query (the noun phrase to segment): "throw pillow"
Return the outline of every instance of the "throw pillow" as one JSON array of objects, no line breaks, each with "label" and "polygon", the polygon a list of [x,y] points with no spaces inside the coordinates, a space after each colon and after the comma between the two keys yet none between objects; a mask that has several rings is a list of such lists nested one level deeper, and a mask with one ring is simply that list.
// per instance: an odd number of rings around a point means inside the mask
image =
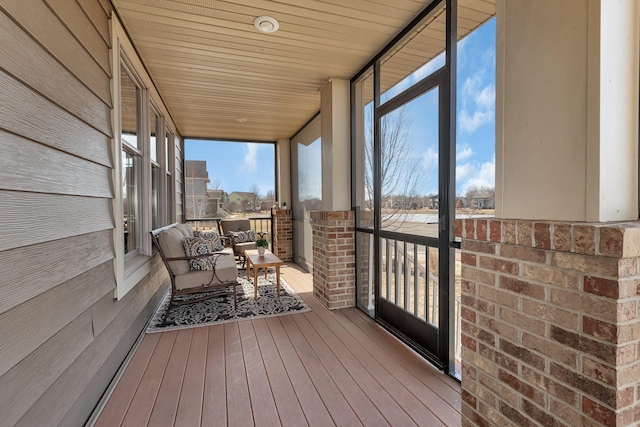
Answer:
[{"label": "throw pillow", "polygon": [[[186,256],[190,257],[194,256],[211,254],[213,251],[212,246],[210,241],[201,237],[185,237],[183,240],[183,244]],[[213,270],[215,257],[204,257],[200,258],[189,260],[191,268],[194,270]]]},{"label": "throw pillow", "polygon": [[213,251],[224,251],[224,244],[218,233],[214,231],[195,231],[194,234],[195,237],[200,237],[204,239],[209,241],[211,245]]},{"label": "throw pillow", "polygon": [[231,235],[234,237],[235,243],[242,243],[251,242],[255,241],[255,231],[251,230],[249,230],[245,231],[231,232]]}]

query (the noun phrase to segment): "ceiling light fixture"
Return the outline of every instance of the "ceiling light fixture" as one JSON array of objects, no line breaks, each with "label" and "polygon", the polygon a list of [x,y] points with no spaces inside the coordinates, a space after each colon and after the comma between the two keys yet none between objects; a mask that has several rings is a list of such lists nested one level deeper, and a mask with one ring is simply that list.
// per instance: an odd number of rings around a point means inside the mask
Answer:
[{"label": "ceiling light fixture", "polygon": [[254,26],[260,31],[266,33],[272,33],[276,32],[279,28],[279,24],[277,20],[269,16],[258,16],[254,21]]},{"label": "ceiling light fixture", "polygon": [[248,119],[244,117],[239,117],[234,119],[236,122],[241,123],[247,122]]}]

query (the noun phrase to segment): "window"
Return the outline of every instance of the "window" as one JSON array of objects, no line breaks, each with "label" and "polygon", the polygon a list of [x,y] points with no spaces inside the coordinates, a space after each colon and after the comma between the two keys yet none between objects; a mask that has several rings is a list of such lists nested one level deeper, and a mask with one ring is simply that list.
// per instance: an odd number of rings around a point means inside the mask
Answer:
[{"label": "window", "polygon": [[139,147],[137,123],[139,99],[139,90],[123,67],[121,69],[121,124],[122,130],[121,134],[122,156],[122,192],[124,239],[124,252],[130,259],[138,254],[140,246],[140,183],[141,179],[140,160],[142,153]]},{"label": "window", "polygon": [[160,125],[161,119],[157,113],[152,109],[149,115],[150,137],[151,177],[151,216],[152,230],[164,225],[161,216],[161,199],[161,166],[158,157],[159,152],[162,153],[164,147],[156,137],[157,131],[157,127]]}]

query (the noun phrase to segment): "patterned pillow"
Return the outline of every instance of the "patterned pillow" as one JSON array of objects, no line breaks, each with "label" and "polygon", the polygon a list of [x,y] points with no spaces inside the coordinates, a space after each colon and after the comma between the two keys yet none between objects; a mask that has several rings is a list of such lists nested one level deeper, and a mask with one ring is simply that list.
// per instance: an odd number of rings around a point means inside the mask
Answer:
[{"label": "patterned pillow", "polygon": [[195,237],[200,237],[206,240],[210,241],[211,246],[213,251],[224,251],[224,244],[218,233],[214,231],[195,231],[194,234]]},{"label": "patterned pillow", "polygon": [[[200,237],[183,237],[183,244],[186,256],[190,257],[194,256],[210,254],[213,252],[211,241]],[[214,261],[216,257],[203,257],[200,258],[189,260],[191,268],[194,270],[214,270]]]},{"label": "patterned pillow", "polygon": [[244,231],[232,232],[230,233],[233,237],[234,235],[235,243],[240,243],[253,242],[256,240],[255,235],[255,231],[251,230],[246,230],[248,231]]}]

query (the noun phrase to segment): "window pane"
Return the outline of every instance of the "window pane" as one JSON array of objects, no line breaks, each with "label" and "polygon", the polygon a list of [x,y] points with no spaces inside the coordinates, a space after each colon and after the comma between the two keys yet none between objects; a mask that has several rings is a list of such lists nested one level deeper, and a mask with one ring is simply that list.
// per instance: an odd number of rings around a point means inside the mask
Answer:
[{"label": "window pane", "polygon": [[373,84],[373,73],[371,69],[370,73],[357,82],[355,88],[355,106],[356,118],[355,122],[356,130],[356,152],[355,156],[356,164],[356,173],[355,192],[356,204],[360,209],[360,221],[358,226],[372,228],[373,224],[374,193],[373,188],[373,133],[374,129],[373,102],[374,91]]},{"label": "window pane", "polygon": [[425,78],[445,65],[445,47],[446,41],[444,29],[446,25],[446,9],[444,1],[422,20],[421,25],[416,26],[415,30],[404,38],[391,53],[381,60],[380,84],[381,95],[380,100],[382,104]]},{"label": "window pane", "polygon": [[226,217],[230,215],[237,217],[267,217],[275,203],[275,145],[270,143],[240,142],[201,140],[185,140],[185,147],[185,208],[187,219]]},{"label": "window pane", "polygon": [[137,134],[137,88],[132,80],[125,71],[121,67],[121,103],[122,141],[134,148],[139,148]]},{"label": "window pane", "polygon": [[157,120],[157,116],[152,110],[150,113],[150,145],[151,161],[158,162],[157,148],[156,131]]},{"label": "window pane", "polygon": [[124,227],[125,253],[130,253],[139,248],[138,235],[139,205],[138,164],[138,156],[125,151],[122,152],[122,183],[123,213]]},{"label": "window pane", "polygon": [[322,152],[321,139],[319,138],[307,146],[298,143],[298,200],[305,213],[322,209]]},{"label": "window pane", "polygon": [[438,89],[437,87],[384,116],[380,119],[381,181],[382,228],[387,230],[419,235],[438,237],[438,149],[439,137],[438,114]]},{"label": "window pane", "polygon": [[151,201],[152,223],[152,229],[155,229],[161,226],[159,215],[159,206],[160,200],[159,193],[160,187],[161,171],[159,167],[152,165],[152,178]]}]

